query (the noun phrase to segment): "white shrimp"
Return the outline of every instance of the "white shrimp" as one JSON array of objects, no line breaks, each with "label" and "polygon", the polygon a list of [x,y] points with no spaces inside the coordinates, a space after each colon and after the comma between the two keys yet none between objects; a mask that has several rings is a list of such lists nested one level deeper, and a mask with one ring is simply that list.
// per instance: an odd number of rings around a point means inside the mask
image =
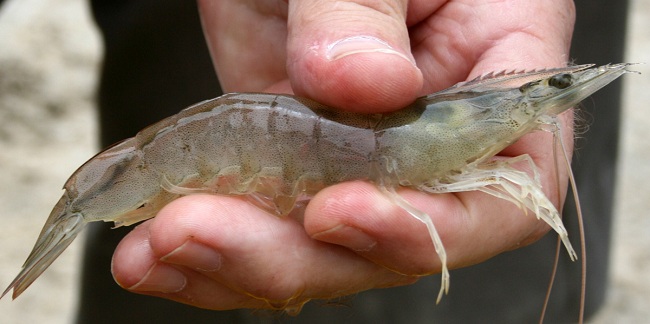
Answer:
[{"label": "white shrimp", "polygon": [[[437,301],[450,288],[445,249],[430,217],[407,202],[395,190],[402,185],[434,194],[478,190],[509,201],[533,213],[548,224],[558,233],[572,260],[577,259],[557,210],[542,191],[535,164],[528,155],[497,161],[490,160],[494,155],[526,134],[552,122],[553,118],[628,71],[626,63],[596,67],[586,65],[531,72],[491,74],[418,99],[400,111],[381,115],[365,115],[336,111],[310,100],[286,95],[262,94],[229,94],[194,105],[141,131],[135,136],[106,149],[81,166],[65,184],[63,196],[55,206],[22,270],[1,296],[13,289],[13,298],[18,297],[65,249],[89,221],[114,221],[116,226],[128,225],[153,217],[166,204],[177,197],[198,192],[246,196],[254,205],[279,216],[287,215],[294,208],[299,197],[313,195],[326,186],[345,181],[361,179],[371,181],[396,204],[425,224],[442,263],[442,284]],[[514,168],[513,163],[528,163],[533,176]]]}]

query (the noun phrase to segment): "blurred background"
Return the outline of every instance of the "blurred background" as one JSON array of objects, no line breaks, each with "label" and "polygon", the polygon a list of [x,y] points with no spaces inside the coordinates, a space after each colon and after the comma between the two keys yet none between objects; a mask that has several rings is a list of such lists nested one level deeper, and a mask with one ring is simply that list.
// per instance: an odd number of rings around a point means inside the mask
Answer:
[{"label": "blurred background", "polygon": [[[85,0],[6,0],[0,9],[0,180],[0,289],[4,289],[13,279],[30,251],[51,209],[63,193],[60,189],[71,173],[98,150],[94,93],[101,54],[101,44]],[[614,223],[613,256],[610,273],[610,288],[606,305],[591,323],[650,323],[650,237],[647,233],[650,229],[650,117],[650,64],[634,66],[643,75],[624,75],[624,98],[620,155]],[[0,323],[71,323],[75,309],[80,252],[82,239],[78,238],[38,281],[17,300],[12,302],[9,295],[0,301]],[[650,0],[631,0],[628,34],[627,62],[650,62]]]}]

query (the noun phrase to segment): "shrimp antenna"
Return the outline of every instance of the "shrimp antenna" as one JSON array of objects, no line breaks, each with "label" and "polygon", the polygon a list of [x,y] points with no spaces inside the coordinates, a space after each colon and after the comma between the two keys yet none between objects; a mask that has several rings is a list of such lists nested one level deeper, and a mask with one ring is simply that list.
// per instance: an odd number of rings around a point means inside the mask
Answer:
[{"label": "shrimp antenna", "polygon": [[[540,315],[539,324],[543,324],[544,319],[548,306],[549,301],[557,271],[558,266],[559,262],[559,256],[561,247],[561,241],[559,236],[557,239],[553,267],[549,281],[548,286],[544,300],[542,311]],[[559,129],[559,125],[553,117],[553,121],[549,124],[553,126],[552,127],[551,131],[553,134],[553,153],[555,168],[555,181],[558,186],[560,181],[558,160],[557,157],[558,137],[562,138],[561,137]],[[566,151],[564,155],[566,159]],[[560,198],[559,195],[559,190],[558,193],[558,198]]]},{"label": "shrimp antenna", "polygon": [[580,243],[581,249],[581,280],[580,303],[578,323],[584,323],[584,316],[586,293],[586,275],[587,263],[585,234],[582,210],[575,179],[573,171],[572,172],[571,162],[568,156],[564,141],[561,136],[556,135],[555,138],[559,138],[559,142],[562,149],[564,159],[569,175],[569,179],[573,196],[575,203],[576,210],[579,228]]},{"label": "shrimp antenna", "polygon": [[[552,123],[553,127],[554,142],[553,147],[553,156],[557,157],[557,147],[559,143],[562,150],[563,159],[568,171],[572,194],[574,199],[578,221],[581,246],[581,281],[580,302],[578,323],[584,323],[584,314],[586,294],[586,247],[584,227],[581,205],[578,193],[575,179],[564,141],[560,133],[560,125],[556,120]],[[558,236],[555,254],[555,260],[550,280],[546,294],[542,311],[540,318],[539,323],[542,324],[550,299],[552,288],[557,271],[558,265],[561,242]],[[559,183],[559,170],[558,159],[554,159],[556,167],[556,182]]]}]

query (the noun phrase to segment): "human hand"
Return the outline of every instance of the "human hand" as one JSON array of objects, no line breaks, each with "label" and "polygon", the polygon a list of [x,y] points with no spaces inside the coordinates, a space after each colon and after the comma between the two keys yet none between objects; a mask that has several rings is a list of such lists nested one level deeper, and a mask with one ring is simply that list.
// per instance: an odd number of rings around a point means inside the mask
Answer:
[{"label": "human hand", "polygon": [[[572,1],[535,2],[421,1],[387,1],[368,4],[357,1],[248,1],[200,1],[204,26],[222,86],[226,92],[262,91],[299,94],[340,109],[362,112],[387,112],[405,106],[418,96],[440,90],[455,83],[492,71],[562,66],[567,60],[574,15]],[[314,197],[305,211],[304,224],[266,214],[236,198],[199,195],[181,198],[166,206],[155,219],[145,222],[124,239],[114,255],[113,273],[120,285],[135,292],[163,297],[201,307],[215,309],[252,308],[279,308],[298,305],[311,298],[331,298],[373,288],[412,283],[420,275],[439,272],[441,266],[425,227],[385,198],[373,185],[357,181],[328,187]],[[400,193],[412,204],[432,217],[445,245],[451,269],[478,263],[499,253],[531,243],[548,231],[548,227],[508,202],[477,192],[430,195],[403,188]],[[504,157],[529,153],[540,169],[545,193],[558,206],[566,193],[566,170],[561,170],[561,184],[556,183],[550,135],[538,132],[527,136],[501,153]],[[571,127],[564,127],[565,142],[572,143]],[[570,114],[565,114],[564,124],[570,126]]]}]

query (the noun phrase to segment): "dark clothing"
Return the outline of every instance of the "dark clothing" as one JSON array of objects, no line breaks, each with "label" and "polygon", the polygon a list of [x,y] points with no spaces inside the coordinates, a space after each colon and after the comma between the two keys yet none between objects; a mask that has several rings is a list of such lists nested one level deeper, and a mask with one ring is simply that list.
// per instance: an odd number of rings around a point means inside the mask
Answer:
[{"label": "dark clothing", "polygon": [[[476,266],[452,271],[451,292],[436,307],[435,302],[439,281],[439,276],[432,276],[410,286],[369,291],[344,299],[338,303],[310,302],[297,317],[278,316],[246,310],[222,311],[204,310],[161,299],[126,292],[115,284],[109,271],[113,249],[129,228],[110,230],[110,224],[93,223],[90,227],[85,254],[78,323],[262,323],[266,322],[305,323],[472,323],[483,322],[508,323],[530,323],[538,320],[551,271],[556,243],[556,235],[549,235],[533,245],[500,255]],[[221,94],[202,34],[195,2],[183,0],[92,0],[93,13],[102,31],[106,48],[99,92],[102,142],[104,146],[133,135],[140,129],[193,103]],[[618,137],[620,82],[616,82],[597,93],[583,104],[583,115],[593,116],[586,139],[578,141],[574,162],[586,223],[588,260],[587,315],[592,314],[603,304],[607,283],[612,205]],[[626,11],[625,1],[577,0],[578,15],[572,54],[577,64],[620,62],[623,57]],[[576,321],[578,312],[580,275],[580,262],[572,263],[563,249],[547,319],[550,324]],[[565,208],[565,223],[574,244],[579,244],[574,208],[568,203]]]}]

